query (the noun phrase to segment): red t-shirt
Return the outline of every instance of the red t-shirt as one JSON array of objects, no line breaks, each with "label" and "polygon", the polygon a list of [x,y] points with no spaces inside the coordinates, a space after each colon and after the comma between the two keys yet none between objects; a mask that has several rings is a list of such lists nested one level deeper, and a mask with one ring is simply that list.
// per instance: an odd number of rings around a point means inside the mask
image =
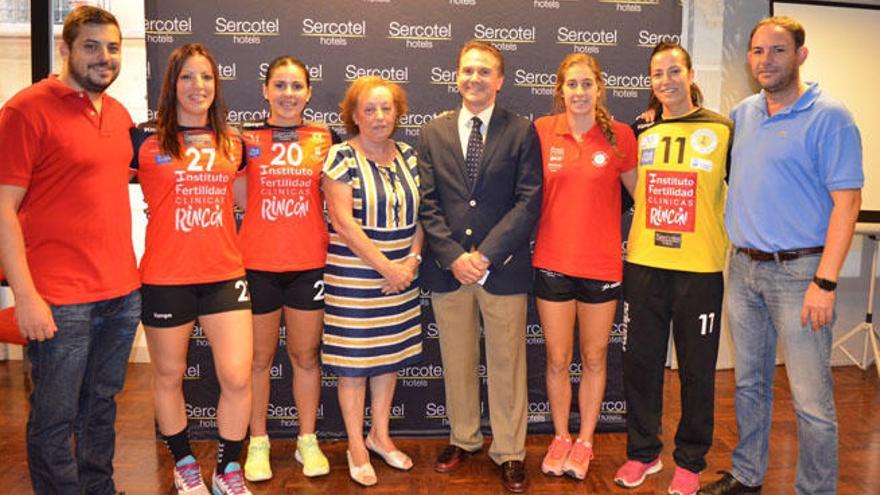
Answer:
[{"label": "red t-shirt", "polygon": [[106,94],[102,96],[102,111],[97,113],[88,96],[67,86],[54,75],[19,92],[0,109],[0,184],[27,188],[18,213],[25,241],[27,262],[38,293],[51,305],[88,303],[124,296],[140,286],[132,243],[130,206],[128,192],[128,165],[132,156],[132,147],[128,135],[133,124],[127,111],[121,104]]},{"label": "red t-shirt", "polygon": [[338,139],[326,127],[315,125],[288,127],[277,127],[262,122],[245,124],[243,132],[247,153],[247,207],[239,234],[245,268],[275,272],[311,270],[324,267],[328,248],[328,232],[323,210],[323,199],[320,188],[321,171],[328,149]]},{"label": "red t-shirt", "polygon": [[233,209],[233,196],[232,183],[242,163],[242,143],[238,137],[232,138],[228,156],[219,151],[214,133],[208,129],[186,129],[180,132],[181,158],[175,158],[161,151],[154,126],[140,125],[132,135],[137,154],[131,168],[136,169],[148,208],[148,221],[145,239],[145,250],[140,266],[143,283],[154,285],[180,285],[210,283],[236,278],[245,274],[238,244]]},{"label": "red t-shirt", "polygon": [[583,141],[579,144],[573,137],[564,114],[539,118],[535,122],[543,153],[543,190],[542,209],[538,227],[533,265],[575,277],[614,282],[622,280],[621,207],[620,174],[635,168],[637,161],[637,143],[631,128],[613,120],[612,127],[617,140],[617,155],[597,124],[583,136]]}]

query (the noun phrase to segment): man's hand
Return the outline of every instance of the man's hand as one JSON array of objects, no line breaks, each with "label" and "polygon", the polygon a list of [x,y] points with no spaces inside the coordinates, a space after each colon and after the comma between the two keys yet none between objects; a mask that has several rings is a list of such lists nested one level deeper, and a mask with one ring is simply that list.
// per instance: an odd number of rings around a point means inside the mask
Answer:
[{"label": "man's hand", "polygon": [[477,250],[475,250],[470,253],[472,258],[472,262],[477,266],[484,272],[489,268],[491,264],[490,260]]},{"label": "man's hand", "polygon": [[832,323],[835,291],[826,291],[820,288],[814,283],[810,283],[804,297],[801,315],[801,325],[806,326],[809,322],[815,332]]},{"label": "man's hand", "polygon": [[450,266],[454,276],[461,284],[466,285],[475,283],[483,277],[488,266],[488,262],[484,263],[477,251],[470,252],[461,254]]},{"label": "man's hand", "polygon": [[15,298],[15,318],[21,334],[26,338],[31,340],[44,341],[53,338],[57,330],[49,305],[37,294],[33,296]]}]

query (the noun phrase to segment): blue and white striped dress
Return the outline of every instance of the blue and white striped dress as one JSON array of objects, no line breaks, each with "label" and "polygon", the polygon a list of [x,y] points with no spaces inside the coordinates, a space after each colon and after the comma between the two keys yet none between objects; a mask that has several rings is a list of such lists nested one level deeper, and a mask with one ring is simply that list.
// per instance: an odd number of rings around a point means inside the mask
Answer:
[{"label": "blue and white striped dress", "polygon": [[[329,248],[324,276],[325,288],[325,306],[322,363],[327,370],[341,376],[372,376],[396,371],[420,361],[422,352],[422,338],[419,290],[416,281],[402,293],[387,296],[382,294],[383,277],[352,251],[330,225]],[[392,261],[405,258],[410,251],[417,224],[419,203],[417,159],[414,150],[405,143],[397,143],[398,154],[392,167],[380,166],[369,160],[346,142],[330,147],[323,171],[327,177],[351,185],[353,198],[353,216],[373,243]]]}]

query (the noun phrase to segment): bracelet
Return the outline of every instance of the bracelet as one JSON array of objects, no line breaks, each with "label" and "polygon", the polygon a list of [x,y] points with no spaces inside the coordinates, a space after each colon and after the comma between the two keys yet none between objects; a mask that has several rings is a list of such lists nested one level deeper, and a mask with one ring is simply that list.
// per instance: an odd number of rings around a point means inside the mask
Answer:
[{"label": "bracelet", "polygon": [[418,253],[415,252],[411,252],[405,257],[408,258],[414,257],[419,265],[422,263],[422,256]]},{"label": "bracelet", "polygon": [[838,283],[834,281],[816,276],[814,276],[813,281],[819,288],[827,292],[833,292],[837,287]]}]

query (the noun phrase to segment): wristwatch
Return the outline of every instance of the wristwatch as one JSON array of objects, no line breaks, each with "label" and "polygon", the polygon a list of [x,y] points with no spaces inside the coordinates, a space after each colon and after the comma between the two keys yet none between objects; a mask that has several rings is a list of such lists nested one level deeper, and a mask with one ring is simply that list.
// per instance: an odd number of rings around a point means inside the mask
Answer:
[{"label": "wristwatch", "polygon": [[830,292],[834,291],[837,287],[838,283],[834,281],[819,277],[820,276],[814,276],[813,281],[820,289]]}]

